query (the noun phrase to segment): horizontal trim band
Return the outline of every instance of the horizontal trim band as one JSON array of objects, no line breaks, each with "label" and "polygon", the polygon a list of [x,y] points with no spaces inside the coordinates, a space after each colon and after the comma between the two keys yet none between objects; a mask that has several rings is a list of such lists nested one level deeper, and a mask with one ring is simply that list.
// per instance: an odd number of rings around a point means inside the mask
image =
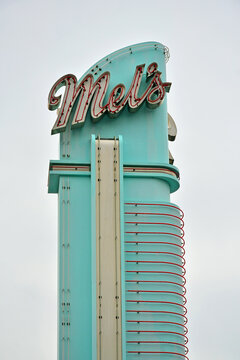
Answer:
[{"label": "horizontal trim band", "polygon": [[50,170],[55,171],[85,171],[89,172],[90,170],[90,165],[51,165],[50,168]]},{"label": "horizontal trim band", "polygon": [[128,172],[147,173],[162,173],[167,174],[173,176],[177,178],[179,178],[179,174],[176,172],[172,170],[166,169],[168,168],[158,167],[153,167],[131,166],[124,166],[124,172]]},{"label": "horizontal trim band", "polygon": [[[143,167],[137,166],[131,167],[127,166],[123,166],[123,169],[124,173],[129,172],[129,173],[133,172],[140,173],[162,173],[166,174],[179,178],[179,174],[178,173],[168,169],[160,167]],[[54,164],[50,166],[50,170],[53,171],[88,171],[88,173],[91,169],[90,165],[76,165],[72,164],[68,165],[60,165]]]}]

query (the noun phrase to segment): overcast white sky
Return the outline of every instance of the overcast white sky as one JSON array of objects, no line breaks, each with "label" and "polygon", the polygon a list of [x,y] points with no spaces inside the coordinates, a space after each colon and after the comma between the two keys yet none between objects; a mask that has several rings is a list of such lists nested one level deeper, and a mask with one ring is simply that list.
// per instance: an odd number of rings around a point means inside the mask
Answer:
[{"label": "overcast white sky", "polygon": [[0,360],[42,360],[57,359],[56,331],[57,327],[57,245],[57,195],[47,195],[47,179],[49,159],[58,159],[58,135],[49,135],[56,115],[47,110],[47,96],[52,85],[60,76],[70,72],[79,77],[95,62],[112,51],[131,44],[151,40],[159,41],[170,48],[171,57],[167,67],[168,80],[173,83],[169,97],[168,108],[178,127],[178,135],[175,143],[171,145],[171,151],[181,172],[181,189],[172,196],[172,201],[178,203],[185,212],[186,234],[189,344],[191,360],[239,360],[240,289],[239,272],[240,237],[239,180],[239,143],[240,123],[239,119],[240,31],[240,0],[182,0],[122,1],[0,0],[0,21],[1,125],[2,137],[0,148],[2,170],[0,191],[1,196],[0,299]]}]

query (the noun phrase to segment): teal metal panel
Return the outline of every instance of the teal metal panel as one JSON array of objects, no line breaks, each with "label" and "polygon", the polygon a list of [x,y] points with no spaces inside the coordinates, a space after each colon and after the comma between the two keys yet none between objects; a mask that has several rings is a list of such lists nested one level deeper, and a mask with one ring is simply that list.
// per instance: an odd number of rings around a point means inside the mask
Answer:
[{"label": "teal metal panel", "polygon": [[182,214],[176,205],[166,202],[152,200],[145,202],[138,200],[129,202],[126,198],[125,203],[125,244],[126,254],[125,258],[126,268],[126,309],[127,359],[149,359],[158,358],[161,352],[161,360],[185,358],[186,327],[185,304],[184,252],[183,227]]},{"label": "teal metal panel", "polygon": [[154,194],[154,198],[158,198],[164,201],[168,201],[170,196],[170,190],[169,186],[167,182],[160,179],[156,176],[153,175],[149,176],[151,174],[146,174],[138,176],[134,176],[140,174],[133,174],[132,177],[128,176],[124,176],[124,190],[125,198],[129,200],[132,199],[140,199],[143,201],[151,198],[151,195]]},{"label": "teal metal panel", "polygon": [[117,138],[119,138],[119,153],[120,185],[120,223],[121,245],[121,278],[122,308],[122,360],[126,360],[126,313],[125,292],[125,280],[126,276],[125,271],[125,255],[124,257],[125,252],[124,229],[124,191],[123,168],[123,139],[121,135]]},{"label": "teal metal panel", "polygon": [[91,183],[90,176],[79,176],[77,177],[61,177],[59,191],[60,234],[59,239],[60,258],[59,279],[59,359],[65,359],[78,358],[91,359],[92,347],[92,303],[88,300],[92,298],[91,260],[92,256],[91,243],[91,209]]},{"label": "teal metal panel", "polygon": [[91,138],[91,254],[92,252],[91,261],[91,267],[92,295],[91,299],[92,303],[92,360],[96,360],[97,356],[97,339],[96,334],[97,330],[96,315],[97,317],[96,300],[96,285],[97,287],[96,280],[96,168],[95,163],[96,165],[95,142],[95,135],[92,135]]}]

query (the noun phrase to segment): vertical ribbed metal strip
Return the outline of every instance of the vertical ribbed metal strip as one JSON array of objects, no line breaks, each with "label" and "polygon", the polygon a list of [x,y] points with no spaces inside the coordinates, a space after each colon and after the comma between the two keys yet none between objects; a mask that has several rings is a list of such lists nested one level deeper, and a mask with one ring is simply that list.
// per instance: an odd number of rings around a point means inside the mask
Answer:
[{"label": "vertical ribbed metal strip", "polygon": [[183,212],[176,206],[170,203],[152,203],[126,202],[124,217],[126,276],[126,327],[127,359],[132,360],[161,358],[163,360],[187,358],[187,328],[185,288],[185,274],[183,218]]}]

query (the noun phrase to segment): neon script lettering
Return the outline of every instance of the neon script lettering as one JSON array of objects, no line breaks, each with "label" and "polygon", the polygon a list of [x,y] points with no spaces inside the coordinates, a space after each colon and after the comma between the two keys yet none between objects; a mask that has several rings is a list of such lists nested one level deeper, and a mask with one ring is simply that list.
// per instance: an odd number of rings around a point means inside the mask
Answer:
[{"label": "neon script lettering", "polygon": [[[158,65],[153,63],[148,66],[146,74],[146,78],[149,84],[143,94],[139,95],[139,90],[143,75],[145,65],[141,65],[137,66],[132,82],[128,91],[125,96],[125,85],[119,84],[113,88],[105,105],[103,105],[104,100],[108,87],[110,79],[110,72],[104,72],[94,83],[94,77],[90,74],[86,75],[78,86],[77,79],[74,75],[70,74],[65,75],[58,80],[53,86],[49,94],[48,103],[49,110],[55,110],[59,108],[57,119],[52,129],[52,134],[58,133],[66,130],[71,112],[74,111],[71,128],[82,126],[84,124],[87,112],[91,103],[91,116],[94,121],[98,121],[106,112],[111,117],[115,117],[119,115],[127,103],[130,111],[135,111],[146,101],[147,106],[151,108],[155,108],[161,104],[165,96],[165,92],[170,90],[171,83],[161,82],[161,73],[157,69]],[[56,96],[57,91],[65,85],[65,90],[60,107],[62,95]]]}]

